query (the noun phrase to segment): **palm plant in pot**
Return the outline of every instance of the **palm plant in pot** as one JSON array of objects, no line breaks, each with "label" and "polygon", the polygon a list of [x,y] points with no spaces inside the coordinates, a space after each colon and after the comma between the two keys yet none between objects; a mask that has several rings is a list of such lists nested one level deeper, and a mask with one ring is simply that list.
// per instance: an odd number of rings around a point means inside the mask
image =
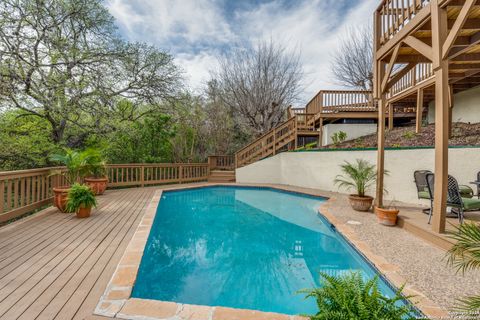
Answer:
[{"label": "palm plant in pot", "polygon": [[50,156],[50,160],[59,163],[66,167],[63,169],[56,169],[51,171],[50,176],[62,176],[65,183],[64,185],[57,186],[53,188],[55,206],[62,212],[68,212],[66,207],[67,199],[67,195],[71,185],[74,183],[79,182],[86,175],[86,164],[89,156],[85,153],[69,149],[64,149],[64,154],[54,154]]},{"label": "palm plant in pot", "polygon": [[87,185],[83,185],[76,183],[69,189],[68,196],[68,200],[66,205],[68,212],[76,212],[77,218],[85,218],[90,216],[91,211],[92,207],[96,207],[97,203],[94,192]]},{"label": "palm plant in pot", "polygon": [[377,173],[375,165],[370,164],[368,161],[361,159],[356,159],[355,163],[351,163],[346,161],[340,166],[343,173],[343,175],[339,175],[335,178],[334,183],[348,190],[353,189],[357,192],[349,196],[350,203],[353,209],[357,211],[367,211],[372,207],[373,197],[366,195],[366,191],[376,182]]},{"label": "palm plant in pot", "polygon": [[89,186],[93,190],[96,195],[100,195],[104,193],[107,187],[108,181],[106,166],[105,161],[100,151],[96,149],[89,149],[85,151],[88,156],[86,162],[86,167],[87,173],[84,179],[85,184]]}]

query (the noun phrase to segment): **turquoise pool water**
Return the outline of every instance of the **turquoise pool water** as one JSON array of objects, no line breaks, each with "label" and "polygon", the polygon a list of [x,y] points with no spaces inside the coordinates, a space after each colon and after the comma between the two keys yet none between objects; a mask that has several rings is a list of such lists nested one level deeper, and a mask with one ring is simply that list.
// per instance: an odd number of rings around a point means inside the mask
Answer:
[{"label": "turquoise pool water", "polygon": [[[142,260],[132,295],[133,297],[199,305],[222,306],[292,314],[313,313],[317,309],[313,300],[304,300],[303,296],[294,293],[300,289],[318,286],[318,272],[322,271],[332,275],[338,275],[351,271],[359,271],[368,278],[375,276],[375,271],[330,225],[323,217],[317,214],[317,209],[325,199],[264,188],[224,187],[207,187],[180,191],[164,192],[158,208]],[[385,295],[393,296],[393,290],[381,279],[380,288]]]}]

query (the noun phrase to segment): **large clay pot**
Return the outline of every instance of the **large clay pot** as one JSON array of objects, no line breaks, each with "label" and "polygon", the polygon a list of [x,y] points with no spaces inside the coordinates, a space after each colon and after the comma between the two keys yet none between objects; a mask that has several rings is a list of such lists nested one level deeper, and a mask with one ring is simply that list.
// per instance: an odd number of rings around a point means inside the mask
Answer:
[{"label": "large clay pot", "polygon": [[367,196],[359,197],[361,196],[355,195],[350,195],[349,198],[350,203],[353,209],[357,211],[367,211],[371,208],[373,200],[373,197]]},{"label": "large clay pot", "polygon": [[77,218],[86,218],[90,217],[91,212],[92,208],[90,207],[81,207],[77,210],[76,214]]},{"label": "large clay pot", "polygon": [[109,178],[94,178],[90,177],[84,179],[85,184],[89,186],[95,194],[96,195],[102,195],[105,191],[107,187],[108,179]]},{"label": "large clay pot", "polygon": [[70,186],[61,186],[59,187],[55,187],[52,189],[54,194],[54,205],[62,212],[67,212],[66,210],[66,206],[68,199],[68,193],[70,189]]},{"label": "large clay pot", "polygon": [[374,211],[375,211],[377,218],[378,222],[383,225],[390,226],[395,226],[397,221],[397,218],[399,211],[398,209],[394,209],[384,208],[375,207]]}]

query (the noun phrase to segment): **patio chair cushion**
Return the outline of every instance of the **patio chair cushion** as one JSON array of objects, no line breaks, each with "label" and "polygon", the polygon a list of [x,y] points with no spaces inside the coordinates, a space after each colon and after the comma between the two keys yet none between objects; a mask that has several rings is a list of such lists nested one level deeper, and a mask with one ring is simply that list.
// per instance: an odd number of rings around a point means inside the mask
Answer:
[{"label": "patio chair cushion", "polygon": [[473,189],[471,187],[463,185],[459,185],[459,190],[462,197],[463,198],[472,198],[474,194]]},{"label": "patio chair cushion", "polygon": [[462,198],[462,200],[464,204],[464,209],[467,210],[479,210],[480,208],[480,199],[464,198]]},{"label": "patio chair cushion", "polygon": [[418,195],[419,199],[430,199],[430,196],[428,191],[421,191],[417,193],[419,194]]}]

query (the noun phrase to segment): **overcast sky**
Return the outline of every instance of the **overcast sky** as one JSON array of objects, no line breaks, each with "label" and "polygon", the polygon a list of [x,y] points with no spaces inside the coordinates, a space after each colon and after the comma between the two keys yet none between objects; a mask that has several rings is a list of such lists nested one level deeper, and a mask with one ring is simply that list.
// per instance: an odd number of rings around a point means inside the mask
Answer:
[{"label": "overcast sky", "polygon": [[253,45],[258,41],[271,39],[282,44],[291,50],[298,50],[306,73],[305,85],[306,89],[302,100],[309,100],[318,90],[338,88],[330,73],[329,65],[336,48],[348,28],[369,24],[379,0],[272,0],[268,1],[256,0],[106,0],[108,8],[115,18],[120,31],[127,40],[147,42],[168,51],[175,56],[177,64],[183,68],[189,84],[194,90],[201,90],[209,76],[209,70],[216,68],[216,57],[235,46],[244,46]]}]

